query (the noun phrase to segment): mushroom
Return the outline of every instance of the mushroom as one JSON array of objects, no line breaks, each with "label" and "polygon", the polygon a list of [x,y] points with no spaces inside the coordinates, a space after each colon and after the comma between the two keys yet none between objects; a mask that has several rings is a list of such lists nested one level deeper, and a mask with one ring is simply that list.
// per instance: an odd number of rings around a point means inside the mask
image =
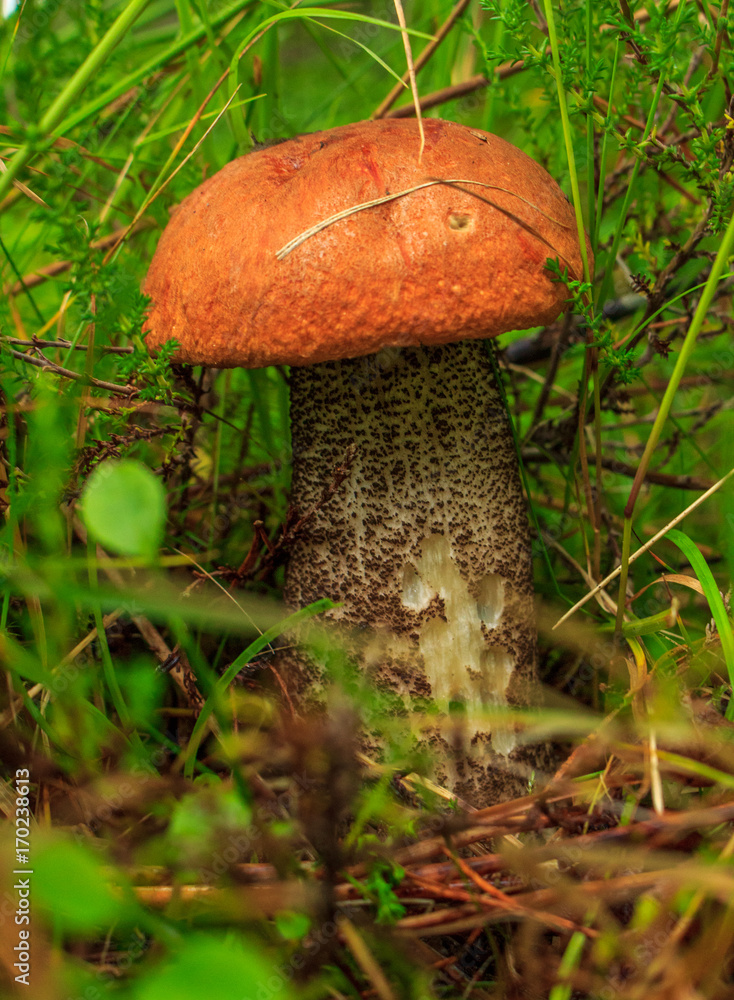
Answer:
[{"label": "mushroom", "polygon": [[[195,190],[175,212],[160,240],[143,289],[152,299],[146,324],[148,347],[153,350],[175,337],[180,361],[220,367],[291,365],[292,505],[307,517],[290,550],[284,598],[295,609],[325,596],[339,603],[329,618],[349,633],[356,656],[411,723],[432,703],[431,724],[421,737],[443,745],[435,776],[477,806],[523,791],[533,759],[510,727],[491,724],[487,717],[505,706],[531,703],[536,679],[531,544],[512,431],[495,377],[487,339],[509,330],[549,324],[563,311],[569,292],[545,267],[549,256],[580,277],[582,268],[573,209],[547,172],[522,152],[497,136],[437,119],[424,120],[425,148],[420,163],[418,124],[410,119],[362,122],[299,137],[236,159]],[[464,750],[454,753],[454,724],[464,735]]]}]

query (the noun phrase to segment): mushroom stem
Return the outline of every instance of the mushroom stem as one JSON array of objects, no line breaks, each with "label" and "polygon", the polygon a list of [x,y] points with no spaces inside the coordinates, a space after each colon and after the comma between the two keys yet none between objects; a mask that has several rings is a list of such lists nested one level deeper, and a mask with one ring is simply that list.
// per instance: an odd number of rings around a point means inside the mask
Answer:
[{"label": "mushroom stem", "polygon": [[301,514],[316,505],[348,451],[354,450],[353,464],[344,482],[305,524],[291,551],[286,582],[286,601],[298,608],[324,596],[341,603],[330,617],[356,636],[359,659],[381,688],[395,692],[409,714],[430,699],[438,708],[443,727],[432,714],[430,739],[455,744],[457,718],[463,731],[464,751],[437,771],[437,777],[476,805],[521,791],[524,779],[497,778],[497,766],[505,772],[526,755],[517,749],[513,729],[488,722],[487,711],[505,705],[529,703],[535,672],[535,632],[530,538],[513,439],[485,342],[473,340],[435,347],[387,348],[376,355],[291,369],[291,406],[293,445],[292,502]]}]

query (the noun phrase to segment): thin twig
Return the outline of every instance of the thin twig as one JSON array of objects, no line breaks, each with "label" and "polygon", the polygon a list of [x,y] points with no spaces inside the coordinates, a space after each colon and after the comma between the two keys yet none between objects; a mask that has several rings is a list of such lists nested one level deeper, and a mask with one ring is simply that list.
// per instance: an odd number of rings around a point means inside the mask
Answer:
[{"label": "thin twig", "polygon": [[364,974],[372,985],[374,991],[381,1000],[395,1000],[395,995],[384,972],[365,942],[351,921],[346,918],[341,918],[338,923],[339,930],[349,950]]},{"label": "thin twig", "polygon": [[[513,897],[499,889],[472,869],[464,860],[445,848],[445,852],[462,872],[466,876],[480,889],[484,896],[481,900],[482,904],[492,903],[496,906],[505,910],[558,928],[565,932],[579,932],[590,938],[598,937],[599,932],[558,915],[524,907]],[[468,898],[473,898],[467,893]]]},{"label": "thin twig", "polygon": [[[677,489],[697,491],[705,491],[711,488],[713,484],[705,480],[689,475],[678,476],[659,472],[648,469],[645,476],[645,482]],[[637,468],[627,463],[611,458],[602,458],[601,464],[604,469],[629,478],[634,478],[637,474]],[[527,464],[546,464],[552,462],[559,462],[558,454],[550,455],[545,452],[534,449],[527,449],[522,452],[523,461]]]},{"label": "thin twig", "polygon": [[[490,86],[490,80],[483,74],[478,74],[463,82],[443,88],[423,96],[420,101],[421,111],[426,111],[452,100],[458,99]],[[522,62],[509,62],[502,65],[495,70],[494,79],[505,79],[511,76],[524,71],[525,67]],[[398,118],[411,117],[415,111],[411,103],[386,112],[382,117],[389,118]]]},{"label": "thin twig", "polygon": [[[20,280],[5,288],[5,294],[9,296],[15,296],[48,280],[70,269],[74,263],[69,260],[60,260],[41,268],[25,276]],[[120,230],[112,233],[93,241],[90,245],[90,249],[105,249],[114,244],[120,236]],[[134,225],[131,232],[136,233],[154,227],[157,223],[151,218],[142,218]]]},{"label": "thin twig", "polygon": [[[118,239],[107,252],[102,263],[107,264],[120,245],[127,237],[150,204],[156,199],[196,152],[212,130],[216,127],[220,119],[225,113],[239,92],[241,86],[239,83],[212,123],[189,152],[171,173],[153,192],[149,193],[130,224],[122,231]],[[206,100],[197,112],[185,134],[187,136],[200,116],[209,100],[214,94],[219,85],[219,81],[212,89]]]},{"label": "thin twig", "polygon": [[101,380],[72,371],[56,364],[43,357],[32,356],[10,348],[6,348],[7,352],[13,357],[24,362],[69,379],[105,390],[114,394],[132,397],[140,390],[130,385],[124,386]]},{"label": "thin twig", "polygon": [[[503,80],[522,72],[527,68],[523,60],[512,60],[501,64],[494,70],[492,82],[483,74],[477,74],[467,80],[423,96],[420,102],[421,111],[425,111],[449,101],[461,98],[487,87],[495,80]],[[372,117],[386,117],[395,118],[410,117],[413,112],[413,106],[409,104],[380,114],[374,113]],[[650,20],[650,13],[643,9],[634,13],[634,21],[638,24],[643,24]],[[672,0],[665,13],[670,14],[678,7],[680,0]],[[616,25],[603,25],[599,28],[601,33],[618,30]],[[551,54],[550,45],[545,50],[546,57]]]},{"label": "thin twig", "polygon": [[[469,179],[430,179],[415,186],[349,207],[321,221],[303,232],[279,249],[275,255],[277,260],[282,260],[308,239],[333,224],[361,211],[382,205],[435,185],[453,186],[460,190],[462,185],[470,185],[506,193],[525,204],[554,224],[566,229],[573,227],[552,218],[531,202],[514,192],[503,187]],[[476,197],[512,218],[526,230],[540,239],[557,255],[557,250],[544,240],[542,236],[511,213],[488,199],[471,192],[465,192]]]},{"label": "thin twig", "polygon": [[726,27],[728,16],[729,0],[723,0],[721,7],[717,24],[717,35],[715,45],[714,58],[707,79],[713,79],[718,70],[723,38],[727,34]]},{"label": "thin twig", "polygon": [[[734,467],[728,473],[672,520],[634,553],[628,558],[627,565],[631,565],[635,561],[666,535],[669,530],[677,525],[689,514],[723,486],[734,474]],[[558,627],[621,573],[621,565],[614,570],[570,609],[552,626],[553,630]]]},{"label": "thin twig", "polygon": [[[34,336],[29,340],[20,338],[16,338],[4,335],[0,335],[5,343],[22,347],[26,349],[34,347],[44,349],[54,349],[86,351],[88,350],[87,344],[75,344],[70,341],[64,339],[52,340],[43,340]],[[117,354],[130,354],[134,352],[134,347],[105,346],[100,349],[102,353]]]}]

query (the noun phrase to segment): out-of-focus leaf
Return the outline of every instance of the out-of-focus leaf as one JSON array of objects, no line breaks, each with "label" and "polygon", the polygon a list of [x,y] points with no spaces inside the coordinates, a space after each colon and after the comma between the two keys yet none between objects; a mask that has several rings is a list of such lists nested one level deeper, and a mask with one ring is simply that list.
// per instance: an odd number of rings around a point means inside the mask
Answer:
[{"label": "out-of-focus leaf", "polygon": [[102,462],[90,477],[82,498],[82,512],[87,528],[104,547],[122,555],[153,557],[162,540],[166,514],[165,495],[162,484],[146,466],[132,460]]},{"label": "out-of-focus leaf", "polygon": [[241,937],[231,936],[225,939],[193,934],[187,937],[185,948],[167,960],[157,969],[140,981],[133,995],[138,1000],[203,1000],[257,1000],[266,996],[278,1000],[286,1000],[291,992],[286,979],[276,963],[268,961],[262,950]]},{"label": "out-of-focus leaf", "polygon": [[127,904],[108,880],[108,874],[90,851],[66,838],[55,836],[36,846],[33,852],[33,873],[30,877],[33,905],[42,907],[62,930],[71,933],[81,933],[104,929],[119,921],[127,909]]}]

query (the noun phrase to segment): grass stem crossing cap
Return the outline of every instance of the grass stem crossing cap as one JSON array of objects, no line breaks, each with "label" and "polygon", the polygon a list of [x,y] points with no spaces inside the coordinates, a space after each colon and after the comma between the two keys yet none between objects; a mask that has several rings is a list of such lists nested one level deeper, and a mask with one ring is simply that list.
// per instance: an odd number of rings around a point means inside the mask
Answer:
[{"label": "grass stem crossing cap", "polygon": [[[148,347],[154,350],[173,337],[181,344],[177,359],[190,363],[224,367],[259,367],[274,364],[303,365],[370,354],[391,346],[436,345],[549,323],[562,311],[568,290],[545,270],[546,258],[556,258],[578,278],[583,275],[573,208],[546,171],[518,149],[495,135],[436,119],[425,120],[426,145],[420,164],[418,125],[409,119],[361,122],[296,138],[234,160],[190,194],[175,212],[161,239],[143,289],[152,299],[146,326]],[[337,220],[306,238],[281,260],[277,253],[290,242],[335,215],[387,197],[385,201]]]}]

